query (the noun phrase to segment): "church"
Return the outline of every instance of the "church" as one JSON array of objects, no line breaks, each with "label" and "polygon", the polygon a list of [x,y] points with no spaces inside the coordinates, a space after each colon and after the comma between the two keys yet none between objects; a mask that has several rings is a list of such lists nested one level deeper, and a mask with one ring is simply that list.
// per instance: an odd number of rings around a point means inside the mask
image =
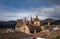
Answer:
[{"label": "church", "polygon": [[15,29],[16,32],[23,32],[29,34],[34,34],[45,31],[49,31],[53,29],[53,28],[57,26],[53,25],[50,24],[50,19],[47,24],[48,25],[44,25],[43,21],[39,19],[38,15],[37,14],[35,18],[33,18],[31,17],[29,21],[25,18],[23,19],[25,20],[19,19],[17,19],[17,23]]}]

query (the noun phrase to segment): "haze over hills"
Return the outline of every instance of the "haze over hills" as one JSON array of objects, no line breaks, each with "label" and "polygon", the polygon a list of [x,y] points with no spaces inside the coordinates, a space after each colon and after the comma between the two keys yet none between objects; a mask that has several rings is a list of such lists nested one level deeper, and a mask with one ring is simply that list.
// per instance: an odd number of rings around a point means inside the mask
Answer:
[{"label": "haze over hills", "polygon": [[16,22],[17,21],[0,21],[0,28],[15,28]]},{"label": "haze over hills", "polygon": [[[0,21],[0,28],[13,28],[14,29],[16,25],[17,21]],[[43,21],[44,26],[46,23],[46,26],[48,22],[50,19],[51,24],[58,25],[60,25],[60,20],[53,19],[49,18],[48,18],[44,20]]]},{"label": "haze over hills", "polygon": [[60,25],[59,22],[60,24],[60,20],[49,18],[48,18],[44,20],[43,21],[44,24],[48,24],[48,21],[50,21],[51,25]]}]

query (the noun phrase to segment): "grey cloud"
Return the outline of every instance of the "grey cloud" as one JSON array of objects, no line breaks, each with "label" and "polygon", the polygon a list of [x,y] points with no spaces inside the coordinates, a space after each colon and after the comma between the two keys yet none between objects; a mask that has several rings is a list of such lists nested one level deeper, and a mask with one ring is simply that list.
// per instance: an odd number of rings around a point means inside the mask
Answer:
[{"label": "grey cloud", "polygon": [[55,4],[60,5],[60,0],[48,0],[51,2]]},{"label": "grey cloud", "polygon": [[45,7],[37,8],[36,10],[36,7],[34,11],[36,11],[39,16],[44,16],[49,18],[53,18],[60,19],[60,6],[56,5],[49,7]]},{"label": "grey cloud", "polygon": [[[44,19],[44,18],[48,18],[51,17],[51,18],[57,18],[60,19],[60,6],[55,5],[55,6],[51,6],[51,7],[40,7],[40,8],[33,8],[28,10],[24,10],[23,9],[21,11],[18,11],[15,13],[14,12],[8,12],[6,13],[5,11],[4,13],[0,13],[0,19],[4,19],[4,20],[16,20],[17,18],[24,18],[24,17],[28,17],[29,18],[30,16],[33,16],[33,17],[36,16],[37,13],[41,19],[43,18]],[[24,11],[24,12],[23,12]],[[23,14],[24,13],[24,14]]]},{"label": "grey cloud", "polygon": [[54,12],[52,14],[51,12],[49,16],[52,18],[56,18],[60,19],[60,6],[53,6]]},{"label": "grey cloud", "polygon": [[48,2],[52,3],[56,5],[60,5],[60,0],[35,0],[33,1],[42,2]]}]

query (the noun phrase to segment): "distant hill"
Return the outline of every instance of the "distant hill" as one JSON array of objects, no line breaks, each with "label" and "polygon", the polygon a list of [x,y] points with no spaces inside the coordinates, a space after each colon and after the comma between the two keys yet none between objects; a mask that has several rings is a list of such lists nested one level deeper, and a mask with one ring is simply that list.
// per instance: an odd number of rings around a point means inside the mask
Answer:
[{"label": "distant hill", "polygon": [[60,20],[57,20],[53,22],[53,24],[58,25],[60,25]]},{"label": "distant hill", "polygon": [[60,21],[60,20],[52,19],[53,18],[48,18],[44,20],[43,21],[44,24],[48,24],[49,20],[52,26],[54,24],[55,25],[59,25]]},{"label": "distant hill", "polygon": [[0,21],[0,28],[15,28],[16,22],[17,21]]},{"label": "distant hill", "polygon": [[[17,21],[0,21],[0,28],[15,28]],[[52,18],[48,18],[44,20],[42,20],[44,25],[47,25],[49,20],[50,20],[51,24],[52,26],[52,24],[56,25],[60,25],[60,20],[50,19]]]}]

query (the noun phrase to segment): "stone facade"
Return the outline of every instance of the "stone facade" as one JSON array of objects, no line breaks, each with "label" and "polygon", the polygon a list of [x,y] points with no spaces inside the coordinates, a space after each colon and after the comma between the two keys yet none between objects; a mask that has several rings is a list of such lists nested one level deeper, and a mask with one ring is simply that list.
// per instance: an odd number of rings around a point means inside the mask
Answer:
[{"label": "stone facade", "polygon": [[17,24],[15,28],[15,31],[20,32],[24,32],[28,34],[30,34],[30,32],[28,26],[27,27],[25,20],[23,23],[23,20],[17,20]]},{"label": "stone facade", "polygon": [[[41,32],[39,31],[41,30],[37,30],[41,28],[40,26],[42,25],[40,20],[39,19],[37,15],[36,18],[32,18],[32,16],[30,21],[28,21],[25,17],[24,20],[18,19],[17,22],[15,29],[15,31],[22,32],[29,34],[30,34],[32,29],[33,29],[34,33],[38,32],[37,31]],[[35,30],[36,30],[36,31],[35,32]]]},{"label": "stone facade", "polygon": [[18,19],[17,22],[15,29],[15,31],[19,32],[23,32],[28,34],[32,34],[33,32],[33,34],[43,31],[47,31],[48,28],[48,31],[52,30],[52,28],[56,27],[54,25],[50,25],[50,19],[49,22],[48,21],[47,25],[44,25],[42,21],[42,20],[39,19],[37,15],[35,18],[30,17],[32,18],[28,21],[25,17],[24,20]]}]

